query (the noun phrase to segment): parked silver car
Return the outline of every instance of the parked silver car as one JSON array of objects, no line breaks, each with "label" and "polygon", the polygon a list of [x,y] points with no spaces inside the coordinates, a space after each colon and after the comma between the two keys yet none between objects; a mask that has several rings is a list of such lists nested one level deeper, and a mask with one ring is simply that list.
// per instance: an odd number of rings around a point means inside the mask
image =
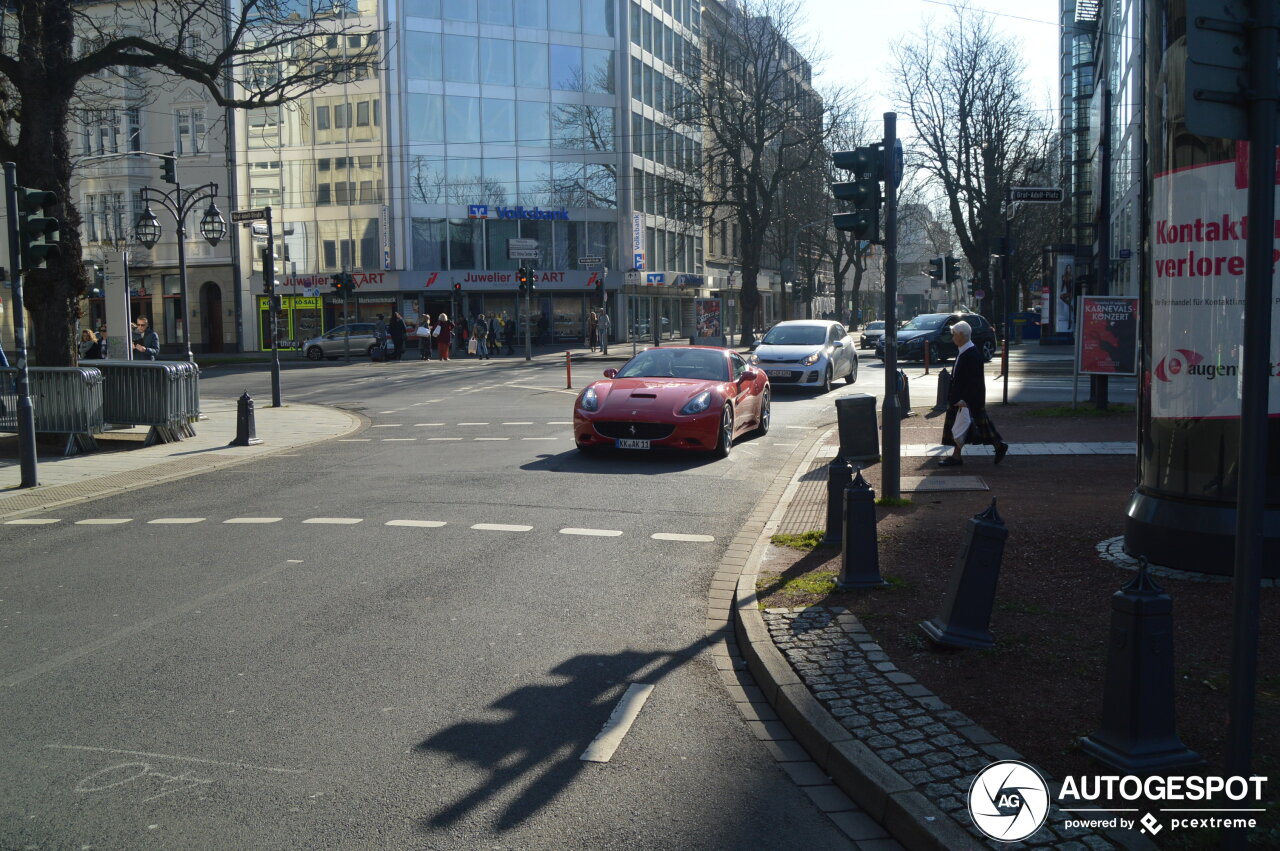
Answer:
[{"label": "parked silver car", "polygon": [[324,334],[303,342],[302,349],[309,359],[315,361],[327,358],[336,359],[345,355],[347,345],[345,338],[349,328],[350,338],[350,350],[353,355],[371,356],[372,350],[377,344],[375,336],[375,322],[359,322],[335,327]]},{"label": "parked silver car", "polygon": [[795,320],[782,322],[773,326],[753,348],[753,361],[760,366],[775,386],[790,385],[817,388],[824,392],[830,391],[834,379],[842,377],[851,385],[857,379],[858,357],[852,338],[841,323],[825,320]]}]

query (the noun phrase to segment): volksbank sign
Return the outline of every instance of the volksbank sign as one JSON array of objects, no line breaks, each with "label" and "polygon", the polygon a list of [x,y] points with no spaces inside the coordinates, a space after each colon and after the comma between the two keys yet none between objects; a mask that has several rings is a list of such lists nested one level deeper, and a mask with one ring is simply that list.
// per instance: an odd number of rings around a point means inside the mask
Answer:
[{"label": "volksbank sign", "polygon": [[544,210],[539,207],[529,208],[522,206],[509,207],[505,206],[469,205],[468,210],[468,217],[476,219],[487,219],[491,218],[508,219],[553,220],[569,221],[569,216],[566,208],[555,210]]}]

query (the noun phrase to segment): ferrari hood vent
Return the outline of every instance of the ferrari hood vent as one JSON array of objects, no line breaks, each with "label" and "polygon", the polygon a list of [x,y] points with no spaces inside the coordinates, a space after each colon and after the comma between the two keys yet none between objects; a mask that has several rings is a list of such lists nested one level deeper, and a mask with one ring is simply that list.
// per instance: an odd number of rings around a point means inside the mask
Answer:
[{"label": "ferrari hood vent", "polygon": [[654,393],[634,392],[631,394],[631,398],[637,398],[656,399],[658,395]]}]

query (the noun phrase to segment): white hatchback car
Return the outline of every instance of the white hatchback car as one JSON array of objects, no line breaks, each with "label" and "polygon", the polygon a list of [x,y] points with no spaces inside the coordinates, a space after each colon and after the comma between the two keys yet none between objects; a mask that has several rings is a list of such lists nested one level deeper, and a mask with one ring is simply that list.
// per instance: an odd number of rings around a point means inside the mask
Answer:
[{"label": "white hatchback car", "polygon": [[858,355],[852,338],[842,324],[827,320],[794,320],[781,322],[773,326],[753,348],[753,360],[766,374],[774,386],[795,386],[815,388],[827,393],[836,379],[843,377],[849,385],[857,381]]}]

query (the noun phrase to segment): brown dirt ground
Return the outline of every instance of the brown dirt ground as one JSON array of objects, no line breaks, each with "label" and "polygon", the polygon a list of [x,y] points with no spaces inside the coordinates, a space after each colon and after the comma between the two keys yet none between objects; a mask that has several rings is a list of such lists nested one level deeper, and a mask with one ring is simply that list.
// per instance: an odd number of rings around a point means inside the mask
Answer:
[{"label": "brown dirt ground", "polygon": [[[1096,729],[1100,721],[1111,595],[1135,575],[1100,558],[1097,543],[1121,534],[1136,467],[1132,456],[1010,456],[997,468],[989,458],[970,458],[953,474],[983,477],[991,492],[916,493],[911,506],[877,509],[880,565],[893,587],[881,591],[825,594],[777,592],[762,600],[762,606],[843,605],[860,617],[898,666],[1055,776],[1097,774],[1100,767],[1080,751],[1078,739]],[[1203,583],[1155,577],[1173,599],[1177,726],[1184,743],[1206,757],[1209,768],[1220,772],[1227,729],[1232,604],[1230,583]],[[917,624],[938,614],[968,519],[989,506],[993,496],[1009,531],[991,624],[997,645],[989,651],[933,651]],[[1254,771],[1275,778],[1280,769],[1280,589],[1262,589]],[[1030,413],[1043,405],[993,406],[988,410],[1008,442],[1134,440],[1134,415],[1038,417]],[[822,548],[809,553],[774,546],[768,569],[787,578],[840,570],[839,551]],[[903,424],[903,444],[939,441],[942,419],[923,408]],[[936,472],[933,460],[903,458],[901,475],[916,476]],[[880,495],[880,466],[874,465],[862,473]],[[762,574],[762,590],[778,579]],[[1280,825],[1264,841],[1280,838]]]}]

